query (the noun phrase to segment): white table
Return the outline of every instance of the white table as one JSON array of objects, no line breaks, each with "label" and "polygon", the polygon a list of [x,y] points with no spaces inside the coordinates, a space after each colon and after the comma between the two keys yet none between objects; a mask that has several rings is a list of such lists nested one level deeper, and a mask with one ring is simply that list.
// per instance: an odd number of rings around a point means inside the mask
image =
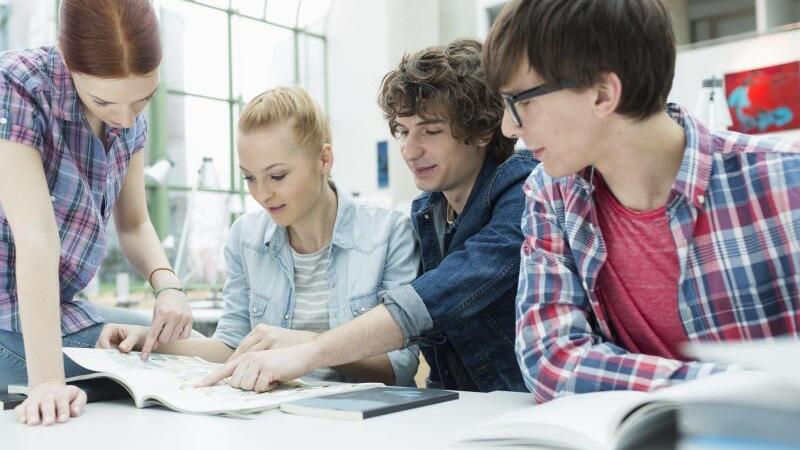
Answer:
[{"label": "white table", "polygon": [[532,394],[503,392],[485,393],[460,392],[459,400],[409,410],[356,422],[316,418],[286,414],[276,410],[263,413],[253,420],[222,417],[186,415],[158,407],[136,409],[131,402],[122,400],[89,404],[82,416],[67,423],[49,427],[30,427],[16,423],[13,411],[4,411],[0,416],[0,448],[12,450],[128,450],[179,450],[314,449],[324,450],[331,449],[420,450],[448,448],[459,431],[507,412],[534,405]]}]

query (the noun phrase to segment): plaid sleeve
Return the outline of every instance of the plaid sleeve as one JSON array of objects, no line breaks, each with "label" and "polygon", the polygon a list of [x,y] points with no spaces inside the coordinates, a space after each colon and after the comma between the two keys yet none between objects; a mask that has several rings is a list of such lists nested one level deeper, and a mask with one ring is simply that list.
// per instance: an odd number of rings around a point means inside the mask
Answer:
[{"label": "plaid sleeve", "polygon": [[6,140],[32,147],[38,150],[44,159],[43,138],[43,133],[45,129],[43,117],[34,93],[26,88],[23,84],[7,74],[2,74],[0,78],[0,139]]},{"label": "plaid sleeve", "polygon": [[678,381],[697,377],[725,369],[725,367],[705,363],[685,362],[629,352],[607,340],[593,326],[596,321],[574,259],[573,252],[585,250],[571,247],[580,243],[568,241],[563,225],[567,214],[563,211],[567,203],[552,182],[545,183],[538,168],[525,183],[526,205],[521,224],[525,238],[521,250],[521,266],[517,301],[516,352],[525,383],[537,402],[545,402],[557,397],[577,393],[611,390],[634,390],[649,391]]}]

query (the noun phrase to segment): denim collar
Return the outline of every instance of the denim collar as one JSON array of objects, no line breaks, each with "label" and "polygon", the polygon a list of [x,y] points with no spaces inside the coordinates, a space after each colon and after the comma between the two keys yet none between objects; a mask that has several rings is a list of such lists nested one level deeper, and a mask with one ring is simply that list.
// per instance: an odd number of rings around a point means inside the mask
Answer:
[{"label": "denim collar", "polygon": [[[337,247],[345,249],[352,249],[354,246],[354,229],[355,207],[352,197],[345,193],[337,189],[334,183],[330,181],[330,184],[337,196],[337,213],[333,231],[333,235],[331,245]],[[264,237],[264,245],[276,254],[284,250],[288,245],[288,232],[286,227],[280,226],[271,221],[266,229]]]},{"label": "denim collar", "polygon": [[[472,204],[478,201],[477,199],[485,186],[487,186],[499,164],[491,153],[487,152],[483,165],[476,179],[463,210],[461,214],[456,218],[454,224],[459,223],[459,219],[464,216]],[[414,202],[419,208],[411,208],[418,211],[413,215],[417,216],[430,212],[434,206],[445,199],[442,192],[425,192],[418,197]]]}]

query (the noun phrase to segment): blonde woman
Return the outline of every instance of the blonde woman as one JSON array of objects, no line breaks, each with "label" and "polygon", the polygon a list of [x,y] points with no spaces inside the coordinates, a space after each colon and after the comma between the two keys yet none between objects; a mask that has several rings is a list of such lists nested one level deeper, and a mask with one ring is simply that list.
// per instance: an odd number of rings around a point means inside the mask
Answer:
[{"label": "blonde woman", "polygon": [[[320,333],[349,321],[376,306],[380,292],[414,281],[419,263],[418,254],[409,219],[396,211],[358,202],[339,190],[329,176],[334,159],[328,122],[319,106],[301,87],[282,87],[269,90],[252,100],[243,111],[239,121],[238,150],[241,171],[251,195],[264,209],[243,215],[232,226],[225,253],[227,276],[224,288],[224,310],[213,339],[191,339],[159,347],[160,352],[198,355],[212,361],[222,362],[246,352],[286,347],[309,341]],[[326,380],[377,381],[388,384],[411,385],[418,366],[418,349],[411,348],[380,355],[338,367],[319,370],[312,375]],[[141,347],[147,334],[147,328],[108,324],[101,335],[99,346],[127,352]],[[232,381],[234,385],[261,392],[270,389],[270,379],[256,376]]]}]

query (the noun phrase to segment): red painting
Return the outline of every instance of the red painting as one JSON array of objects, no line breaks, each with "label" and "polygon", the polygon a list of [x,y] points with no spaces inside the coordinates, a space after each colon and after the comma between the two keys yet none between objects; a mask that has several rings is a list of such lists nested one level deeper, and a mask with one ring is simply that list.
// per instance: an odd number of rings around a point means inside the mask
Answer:
[{"label": "red painting", "polygon": [[727,101],[733,123],[731,130],[752,134],[772,132],[800,128],[800,61],[729,74],[725,74],[725,87]]}]

